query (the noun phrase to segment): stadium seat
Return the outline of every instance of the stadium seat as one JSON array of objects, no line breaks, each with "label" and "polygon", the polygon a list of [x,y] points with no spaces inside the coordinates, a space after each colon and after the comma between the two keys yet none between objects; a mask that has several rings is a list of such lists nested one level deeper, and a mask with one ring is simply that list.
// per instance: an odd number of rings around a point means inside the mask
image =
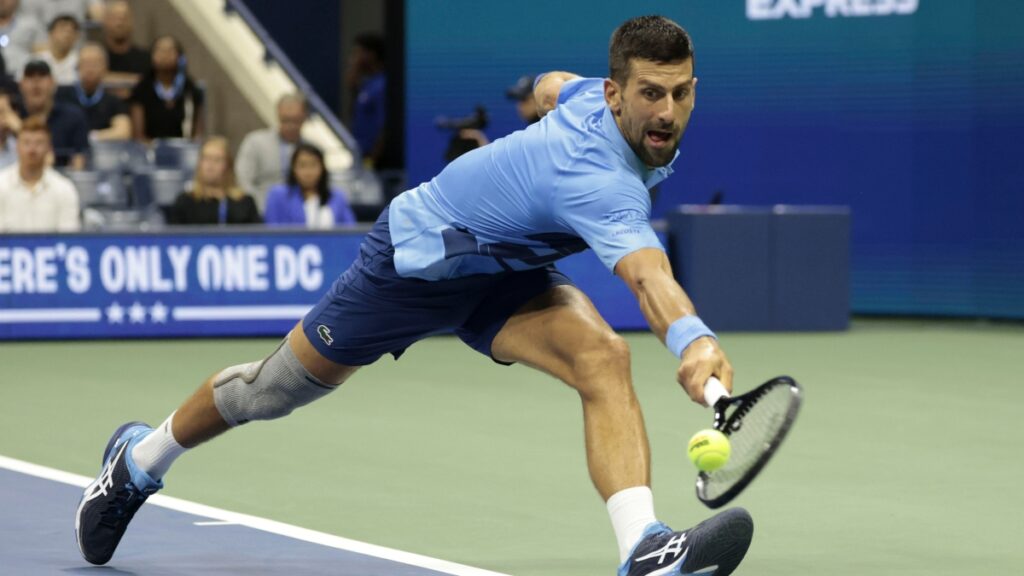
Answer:
[{"label": "stadium seat", "polygon": [[120,173],[95,170],[68,170],[63,173],[73,184],[78,192],[81,206],[125,206],[127,201],[124,184]]},{"label": "stadium seat", "polygon": [[132,178],[132,189],[133,205],[143,209],[156,205],[168,205],[173,204],[179,193],[183,192],[187,178],[186,174],[179,169],[157,169],[142,170],[135,172]]},{"label": "stadium seat", "polygon": [[194,172],[198,163],[200,144],[187,139],[162,139],[154,141],[153,150],[153,164],[158,168],[169,168],[182,170],[190,174]]},{"label": "stadium seat", "polygon": [[133,141],[98,141],[91,144],[91,168],[98,171],[126,173],[148,163],[145,146]]},{"label": "stadium seat", "polygon": [[385,203],[385,199],[382,184],[372,172],[364,170],[352,170],[341,172],[330,173],[330,185],[339,189],[344,193],[358,221],[374,221],[379,215],[381,209]]}]

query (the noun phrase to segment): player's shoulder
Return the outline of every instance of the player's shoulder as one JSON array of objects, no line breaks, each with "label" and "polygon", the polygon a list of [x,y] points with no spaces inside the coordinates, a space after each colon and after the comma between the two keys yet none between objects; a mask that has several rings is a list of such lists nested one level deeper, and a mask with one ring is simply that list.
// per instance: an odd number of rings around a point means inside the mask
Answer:
[{"label": "player's shoulder", "polygon": [[558,100],[559,104],[567,103],[573,100],[588,99],[603,102],[604,78],[589,78],[581,77],[566,82],[560,87]]}]

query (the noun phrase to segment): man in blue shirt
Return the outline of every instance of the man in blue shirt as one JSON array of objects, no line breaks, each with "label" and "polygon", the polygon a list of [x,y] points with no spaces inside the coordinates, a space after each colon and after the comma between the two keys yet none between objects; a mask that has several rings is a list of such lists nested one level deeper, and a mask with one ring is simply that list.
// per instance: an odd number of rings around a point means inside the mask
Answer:
[{"label": "man in blue shirt", "polygon": [[355,38],[352,54],[349,64],[348,81],[353,94],[352,133],[361,150],[364,161],[372,167],[377,167],[385,151],[387,102],[386,93],[387,82],[384,69],[385,57],[385,43],[382,37],[375,34],[362,34]]},{"label": "man in blue shirt", "polygon": [[[710,330],[697,317],[692,303],[673,277],[667,257],[650,224],[650,188],[668,176],[694,105],[696,84],[690,38],[682,28],[666,18],[650,15],[625,22],[612,35],[609,79],[585,79],[566,72],[550,72],[537,80],[534,93],[544,118],[535,125],[458,158],[433,179],[396,197],[363,243],[360,256],[273,354],[262,361],[229,368],[209,380],[156,430],[136,422],[120,427],[109,442],[104,474],[86,490],[79,513],[79,543],[85,557],[96,564],[108,560],[135,509],[155,490],[172,461],[186,450],[246,421],[277,418],[328,393],[359,369],[387,353],[399,357],[409,345],[432,334],[452,333],[498,363],[520,362],[553,375],[578,391],[583,405],[588,466],[593,483],[606,503],[620,549],[620,576],[699,574],[726,576],[744,557],[753,531],[750,516],[743,509],[729,509],[684,532],[674,532],[655,519],[650,483],[649,449],[641,412],[632,386],[628,345],[608,327],[585,295],[551,265],[557,258],[589,248],[632,289],[653,332],[682,360],[676,378],[694,402],[703,403],[705,383],[715,376],[730,390],[733,370]],[[104,489],[109,478],[136,488],[119,500]],[[104,529],[97,518],[102,508],[130,511]]]}]

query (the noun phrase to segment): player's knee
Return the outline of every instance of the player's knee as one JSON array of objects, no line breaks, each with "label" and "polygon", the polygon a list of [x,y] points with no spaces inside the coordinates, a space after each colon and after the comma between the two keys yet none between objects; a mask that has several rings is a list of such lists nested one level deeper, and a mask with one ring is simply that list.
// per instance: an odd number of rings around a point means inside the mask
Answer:
[{"label": "player's knee", "polygon": [[574,358],[570,384],[582,393],[589,394],[610,392],[629,384],[630,349],[627,342],[620,336],[611,331],[606,331],[581,340],[579,348]]},{"label": "player's knee", "polygon": [[237,426],[253,420],[270,420],[288,415],[295,409],[310,403],[332,391],[335,387],[323,383],[311,375],[296,358],[286,340],[265,360],[227,368],[214,377],[212,385],[215,404],[225,422],[231,426]]}]

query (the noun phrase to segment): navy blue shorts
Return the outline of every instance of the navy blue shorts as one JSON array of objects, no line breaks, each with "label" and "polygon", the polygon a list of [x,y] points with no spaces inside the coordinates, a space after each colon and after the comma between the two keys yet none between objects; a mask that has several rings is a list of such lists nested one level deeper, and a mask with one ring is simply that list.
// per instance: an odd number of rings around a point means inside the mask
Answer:
[{"label": "navy blue shorts", "polygon": [[432,335],[453,333],[477,351],[490,357],[492,341],[510,317],[528,301],[558,285],[572,285],[571,280],[551,266],[531,270],[436,281],[399,277],[394,266],[394,250],[389,232],[388,213],[386,209],[361,245],[359,258],[334,282],[331,288],[303,320],[303,328],[309,340],[323,356],[337,363],[352,366],[369,365],[388,352],[397,359],[412,343]]}]

